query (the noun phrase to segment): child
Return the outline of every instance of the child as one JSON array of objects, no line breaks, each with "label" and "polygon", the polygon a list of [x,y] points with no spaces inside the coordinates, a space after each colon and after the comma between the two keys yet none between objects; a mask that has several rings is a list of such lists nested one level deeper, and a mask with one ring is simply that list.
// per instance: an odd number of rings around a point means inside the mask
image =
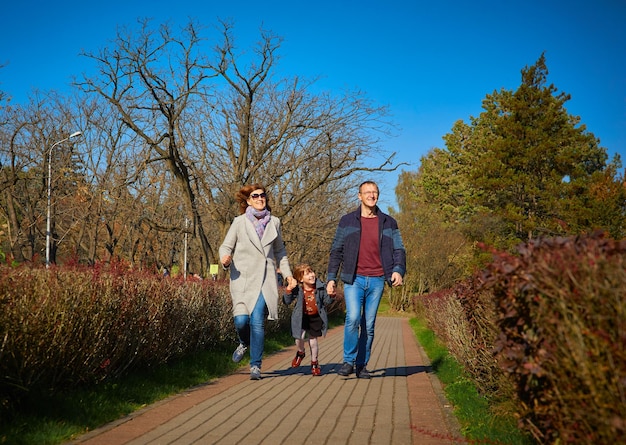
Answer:
[{"label": "child", "polygon": [[300,264],[295,268],[293,276],[300,285],[290,285],[286,287],[286,292],[283,296],[283,302],[288,305],[296,299],[296,303],[292,313],[291,326],[292,333],[298,350],[292,362],[292,368],[299,367],[305,355],[305,338],[309,345],[311,356],[311,371],[313,376],[321,376],[321,369],[318,362],[318,337],[325,336],[328,326],[328,318],[325,306],[332,303],[333,299],[326,292],[325,284],[316,278],[315,273],[308,264]]}]

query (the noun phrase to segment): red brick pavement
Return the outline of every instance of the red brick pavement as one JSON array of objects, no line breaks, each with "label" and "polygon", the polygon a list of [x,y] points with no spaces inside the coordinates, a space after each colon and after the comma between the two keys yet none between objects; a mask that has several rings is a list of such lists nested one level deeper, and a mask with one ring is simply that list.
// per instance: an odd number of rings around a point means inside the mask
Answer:
[{"label": "red brick pavement", "polygon": [[456,420],[435,376],[429,372],[428,360],[415,338],[406,318],[378,317],[376,335],[369,366],[373,379],[363,381],[354,376],[342,377],[335,374],[342,362],[343,326],[330,330],[326,338],[320,340],[320,360],[323,376],[311,377],[308,353],[300,368],[290,368],[295,346],[263,359],[263,380],[250,382],[247,366],[243,366],[238,372],[184,392],[152,405],[75,439],[71,444],[97,445],[140,444],[340,444],[399,444],[426,445],[463,443]]}]

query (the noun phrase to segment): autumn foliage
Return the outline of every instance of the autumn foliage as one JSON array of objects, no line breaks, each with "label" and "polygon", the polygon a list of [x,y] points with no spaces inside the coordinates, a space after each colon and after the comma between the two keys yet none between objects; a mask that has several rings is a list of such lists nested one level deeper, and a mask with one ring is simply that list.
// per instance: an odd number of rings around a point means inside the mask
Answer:
[{"label": "autumn foliage", "polygon": [[[129,370],[167,362],[173,358],[199,350],[216,347],[225,342],[229,347],[235,344],[235,332],[232,324],[231,301],[227,283],[208,280],[187,281],[134,270],[123,263],[87,268],[59,268],[0,267],[0,400],[5,406],[26,392],[35,390],[56,391],[75,385],[90,384],[123,374]],[[268,329],[279,329],[277,323]]]},{"label": "autumn foliage", "polygon": [[626,240],[618,242],[596,233],[585,236],[537,239],[520,246],[517,254],[494,252],[494,261],[473,278],[451,290],[419,299],[420,306],[428,318],[431,326],[449,346],[451,352],[460,360],[484,393],[491,397],[511,397],[515,402],[521,426],[528,431],[541,443],[570,443],[581,444],[620,443],[626,433],[626,294]]}]

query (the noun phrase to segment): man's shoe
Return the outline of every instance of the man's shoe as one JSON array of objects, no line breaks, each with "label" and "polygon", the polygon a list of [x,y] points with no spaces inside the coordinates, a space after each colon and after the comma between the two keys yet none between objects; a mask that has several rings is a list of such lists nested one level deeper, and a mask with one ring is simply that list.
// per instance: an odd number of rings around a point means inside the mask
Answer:
[{"label": "man's shoe", "polygon": [[368,370],[363,366],[364,367],[357,367],[356,372],[356,374],[357,378],[364,379],[369,379],[372,377],[371,376]]},{"label": "man's shoe", "polygon": [[341,376],[348,376],[352,373],[354,368],[353,367],[351,364],[347,363],[343,363],[342,367],[337,371],[337,374]]},{"label": "man's shoe", "polygon": [[242,359],[247,349],[246,345],[240,344],[239,345],[234,352],[232,356],[232,361],[236,363],[240,362]]},{"label": "man's shoe", "polygon": [[321,374],[321,368],[319,367],[319,363],[316,361],[311,363],[311,370],[312,376],[320,376]]},{"label": "man's shoe", "polygon": [[260,368],[256,366],[252,366],[250,372],[250,380],[260,380],[261,378],[261,372]]},{"label": "man's shoe", "polygon": [[292,365],[291,363],[292,368],[294,368],[299,367],[302,361],[302,360],[305,356],[306,355],[304,351],[303,352],[297,351],[295,358],[292,361]]}]

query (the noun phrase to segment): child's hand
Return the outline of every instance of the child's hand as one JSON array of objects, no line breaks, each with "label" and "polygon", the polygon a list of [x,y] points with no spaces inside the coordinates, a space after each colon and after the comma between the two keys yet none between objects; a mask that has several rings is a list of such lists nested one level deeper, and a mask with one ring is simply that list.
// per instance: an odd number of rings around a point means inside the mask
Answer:
[{"label": "child's hand", "polygon": [[295,288],[296,288],[298,284],[296,280],[292,277],[287,277],[287,285],[286,289],[289,293],[290,292]]},{"label": "child's hand", "polygon": [[326,291],[327,289],[327,294],[332,297],[335,297],[336,295],[336,282],[333,280],[332,280],[327,283]]}]

